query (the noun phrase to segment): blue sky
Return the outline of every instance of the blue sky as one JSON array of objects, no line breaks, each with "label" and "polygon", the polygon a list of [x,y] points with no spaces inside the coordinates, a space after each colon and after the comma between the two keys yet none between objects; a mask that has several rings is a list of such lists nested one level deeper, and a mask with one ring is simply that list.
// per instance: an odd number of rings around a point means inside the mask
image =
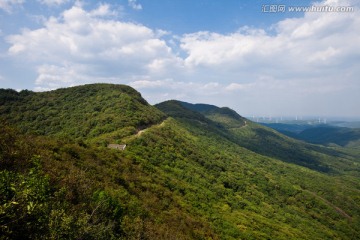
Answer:
[{"label": "blue sky", "polygon": [[[298,0],[192,0],[136,0],[100,1],[48,0],[0,0],[0,88],[26,89],[41,91],[96,82],[127,84],[138,90],[152,104],[171,99],[177,99],[194,103],[199,102],[231,107],[243,116],[333,116],[360,117],[360,34],[359,0],[324,0],[320,1]],[[338,7],[349,6],[354,9],[349,12],[290,12],[290,6],[311,7]],[[285,6],[284,11],[268,12],[271,7]]]}]

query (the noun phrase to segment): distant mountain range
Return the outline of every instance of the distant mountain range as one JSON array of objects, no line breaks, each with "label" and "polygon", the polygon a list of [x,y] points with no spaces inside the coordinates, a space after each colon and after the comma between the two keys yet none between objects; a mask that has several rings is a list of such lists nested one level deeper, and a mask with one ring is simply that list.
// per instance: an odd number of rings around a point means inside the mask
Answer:
[{"label": "distant mountain range", "polygon": [[333,146],[338,145],[344,147],[360,147],[360,128],[349,128],[323,124],[319,125],[293,124],[272,123],[268,124],[263,122],[263,125],[274,129],[290,137],[305,141],[311,143]]},{"label": "distant mountain range", "polygon": [[[300,126],[283,126],[279,131],[253,122],[243,117],[230,108],[204,104],[194,104],[173,100],[151,106],[132,88],[124,85],[102,84],[92,84],[38,93],[27,91],[16,92],[10,89],[0,89],[0,232],[3,239],[236,239],[356,239],[360,230],[360,152],[352,148],[342,148],[357,140],[347,129],[304,129]],[[287,131],[320,144],[337,143],[337,148],[309,143],[283,135]],[[107,146],[126,146],[118,149]]]}]

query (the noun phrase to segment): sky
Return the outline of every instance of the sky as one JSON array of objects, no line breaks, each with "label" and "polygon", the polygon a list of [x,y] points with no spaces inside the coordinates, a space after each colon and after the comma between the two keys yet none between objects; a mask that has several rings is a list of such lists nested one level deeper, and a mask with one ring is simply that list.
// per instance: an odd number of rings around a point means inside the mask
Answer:
[{"label": "sky", "polygon": [[[172,99],[196,103],[205,103],[230,107],[243,116],[274,116],[360,117],[360,1],[354,0],[225,0],[119,0],[89,1],[67,0],[0,0],[0,88],[25,89],[36,91],[47,91],[60,88],[99,82],[122,84],[127,84],[138,90],[149,103],[153,104]],[[294,12],[292,7],[303,7]]]}]

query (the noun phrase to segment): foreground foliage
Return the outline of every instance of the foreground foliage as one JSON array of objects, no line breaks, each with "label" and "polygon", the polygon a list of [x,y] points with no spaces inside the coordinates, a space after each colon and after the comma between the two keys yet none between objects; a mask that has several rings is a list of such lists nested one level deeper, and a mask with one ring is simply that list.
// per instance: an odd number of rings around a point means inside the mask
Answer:
[{"label": "foreground foliage", "polygon": [[[2,239],[98,239],[168,239],[173,235],[177,239],[199,238],[213,235],[207,223],[198,217],[190,215],[179,204],[166,187],[152,182],[151,176],[138,165],[127,159],[118,152],[107,148],[93,148],[83,144],[55,141],[47,138],[22,136],[10,128],[2,125],[0,137],[1,144],[0,173],[1,196],[0,221]],[[166,205],[167,211],[161,211]]]}]

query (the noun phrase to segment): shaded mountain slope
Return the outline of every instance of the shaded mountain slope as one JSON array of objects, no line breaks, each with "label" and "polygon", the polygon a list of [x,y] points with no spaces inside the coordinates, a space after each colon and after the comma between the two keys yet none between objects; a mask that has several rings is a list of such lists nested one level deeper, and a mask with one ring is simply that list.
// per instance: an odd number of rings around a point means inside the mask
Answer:
[{"label": "shaded mountain slope", "polygon": [[343,147],[348,146],[350,147],[355,146],[360,147],[360,129],[356,129],[337,127],[330,127],[322,126],[324,127],[319,127],[305,130],[301,132],[297,135],[297,138],[311,143],[327,145],[330,144],[336,144]]},{"label": "shaded mountain slope", "polygon": [[345,166],[339,167],[339,158],[348,164],[347,155],[342,152],[309,144],[290,138],[271,129],[252,122],[242,117],[232,110],[227,108],[221,108],[210,105],[207,108],[205,104],[191,104],[178,101],[168,101],[156,105],[159,109],[173,117],[180,119],[189,123],[193,123],[195,118],[191,117],[198,113],[203,116],[197,116],[197,120],[203,119],[202,122],[208,126],[209,130],[216,132],[236,144],[259,154],[279,159],[283,161],[303,166],[319,171],[336,173],[340,169],[345,168]]},{"label": "shaded mountain slope", "polygon": [[269,127],[278,131],[282,133],[291,133],[295,135],[307,129],[311,128],[316,127],[316,125],[302,124],[281,123],[280,123],[259,123],[262,125]]},{"label": "shaded mountain slope", "polygon": [[[220,108],[216,106],[212,105],[204,104],[193,104],[179,101],[178,104],[179,104],[185,108],[202,114],[202,115],[211,120],[214,122],[220,123],[224,126],[228,128],[232,128],[241,127],[245,125],[246,119],[237,114],[235,111],[229,108],[225,107]],[[161,104],[157,105],[157,106],[161,108]],[[176,101],[174,101],[174,106],[176,103]],[[183,115],[184,113],[186,111],[183,111]]]},{"label": "shaded mountain slope", "polygon": [[263,122],[262,125],[267,126],[276,130],[290,137],[308,142],[310,143],[326,145],[336,145],[344,147],[360,147],[360,128],[354,128],[340,127],[328,125],[310,125],[292,124],[272,123],[268,124]]}]

